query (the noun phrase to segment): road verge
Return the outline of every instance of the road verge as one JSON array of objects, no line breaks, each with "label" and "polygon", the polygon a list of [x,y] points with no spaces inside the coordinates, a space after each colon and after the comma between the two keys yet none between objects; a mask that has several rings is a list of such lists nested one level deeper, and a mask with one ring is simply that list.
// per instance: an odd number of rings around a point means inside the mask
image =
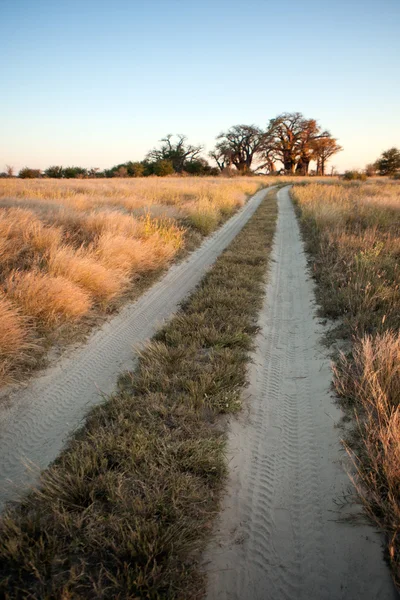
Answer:
[{"label": "road verge", "polygon": [[246,365],[257,327],[257,316],[262,304],[266,271],[275,228],[276,210],[275,191],[270,193],[175,316],[140,354],[136,370],[120,378],[118,393],[90,412],[87,422],[52,466],[42,474],[40,486],[5,514],[1,521],[0,564],[0,591],[8,598],[118,598],[200,598],[203,591],[203,580],[197,569],[196,554],[203,546],[218,506],[220,493],[225,476],[225,433],[217,416],[239,410],[241,391],[246,382]]}]

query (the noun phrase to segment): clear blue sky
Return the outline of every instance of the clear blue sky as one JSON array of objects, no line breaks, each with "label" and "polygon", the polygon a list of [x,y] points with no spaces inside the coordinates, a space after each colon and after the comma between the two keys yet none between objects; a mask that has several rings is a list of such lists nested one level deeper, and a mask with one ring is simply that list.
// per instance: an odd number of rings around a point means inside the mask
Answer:
[{"label": "clear blue sky", "polygon": [[6,164],[44,168],[52,164],[106,167],[122,162],[139,159],[167,133],[185,133],[191,142],[204,144],[210,150],[218,133],[232,125],[242,123],[265,126],[269,119],[284,111],[301,111],[305,116],[315,118],[337,138],[345,150],[332,163],[340,169],[363,166],[389,147],[400,146],[400,0],[242,0],[0,0],[1,95],[0,171]]}]

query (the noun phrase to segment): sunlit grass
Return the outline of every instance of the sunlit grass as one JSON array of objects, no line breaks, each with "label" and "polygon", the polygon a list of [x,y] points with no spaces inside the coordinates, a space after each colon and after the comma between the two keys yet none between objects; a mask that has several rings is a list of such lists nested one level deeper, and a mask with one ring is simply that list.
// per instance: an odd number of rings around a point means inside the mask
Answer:
[{"label": "sunlit grass", "polygon": [[299,206],[307,245],[313,257],[313,269],[317,282],[317,295],[323,314],[341,322],[336,334],[352,342],[352,351],[347,355],[341,354],[335,365],[335,386],[344,405],[355,417],[355,430],[345,444],[354,462],[356,474],[355,483],[368,514],[379,523],[387,535],[388,553],[395,582],[400,588],[400,329],[400,183],[391,182],[367,182],[327,186],[315,185],[294,188],[293,195]]},{"label": "sunlit grass", "polygon": [[244,204],[248,196],[253,194],[266,183],[258,178],[188,178],[163,179],[155,178],[120,180],[30,180],[0,179],[0,294],[10,303],[4,311],[4,323],[9,322],[15,309],[15,342],[7,357],[6,345],[0,353],[0,384],[6,380],[6,373],[17,363],[18,345],[23,356],[26,352],[26,339],[33,333],[34,340],[39,347],[49,331],[54,341],[58,326],[62,326],[63,343],[68,337],[68,326],[114,309],[119,298],[128,297],[144,286],[137,281],[165,268],[184,247],[188,237],[196,232],[195,245]]}]

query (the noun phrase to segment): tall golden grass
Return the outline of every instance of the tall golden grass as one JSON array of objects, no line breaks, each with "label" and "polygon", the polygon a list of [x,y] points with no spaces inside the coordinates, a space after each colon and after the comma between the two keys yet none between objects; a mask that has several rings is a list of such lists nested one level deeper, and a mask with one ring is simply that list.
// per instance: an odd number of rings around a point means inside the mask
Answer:
[{"label": "tall golden grass", "polygon": [[353,341],[350,355],[341,354],[334,368],[334,384],[343,404],[355,417],[356,432],[344,443],[354,463],[356,474],[354,480],[368,514],[379,523],[387,535],[389,556],[395,582],[400,588],[400,184],[394,182],[368,183],[325,186],[315,185],[294,188],[294,197],[300,208],[308,248],[312,254],[319,302],[325,315],[342,320],[337,334]]},{"label": "tall golden grass", "polygon": [[65,327],[85,318],[109,310],[124,293],[134,290],[138,278],[165,267],[184,246],[190,228],[202,235],[208,235],[225,219],[244,204],[247,196],[256,192],[265,182],[258,178],[189,178],[67,181],[2,179],[0,185],[0,384],[4,382],[18,360],[18,355],[25,355],[35,342],[39,346],[48,332],[54,340],[58,327],[63,323],[63,339],[65,339]]}]

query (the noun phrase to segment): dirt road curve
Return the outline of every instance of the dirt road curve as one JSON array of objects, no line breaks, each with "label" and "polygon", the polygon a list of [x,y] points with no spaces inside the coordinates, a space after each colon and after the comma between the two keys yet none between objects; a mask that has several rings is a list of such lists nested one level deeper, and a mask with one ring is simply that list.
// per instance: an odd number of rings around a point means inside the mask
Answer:
[{"label": "dirt road curve", "polygon": [[205,568],[208,574],[208,600],[373,600],[387,600],[397,597],[382,557],[381,539],[371,526],[337,522],[339,518],[354,508],[339,509],[336,503],[348,490],[349,481],[341,466],[340,431],[335,427],[340,415],[333,403],[329,389],[331,375],[329,363],[320,344],[322,329],[315,316],[313,285],[309,277],[298,225],[286,187],[279,192],[279,215],[265,306],[261,316],[258,346],[250,372],[250,386],[247,408],[237,420],[232,420],[230,435],[230,480],[221,515],[216,527],[215,538],[205,557]]},{"label": "dirt road curve", "polygon": [[6,500],[14,498],[29,484],[35,483],[37,471],[25,468],[28,460],[42,470],[58,455],[68,436],[82,421],[88,409],[101,400],[101,393],[112,393],[120,372],[133,366],[134,355],[133,347],[147,340],[164,321],[171,316],[185,296],[193,289],[216,258],[229,244],[256,210],[266,193],[265,189],[254,195],[246,205],[184,262],[172,267],[165,276],[135,303],[124,308],[119,314],[91,336],[87,344],[49,371],[31,382],[26,389],[18,391],[9,398],[8,407],[0,406],[0,509]]}]

